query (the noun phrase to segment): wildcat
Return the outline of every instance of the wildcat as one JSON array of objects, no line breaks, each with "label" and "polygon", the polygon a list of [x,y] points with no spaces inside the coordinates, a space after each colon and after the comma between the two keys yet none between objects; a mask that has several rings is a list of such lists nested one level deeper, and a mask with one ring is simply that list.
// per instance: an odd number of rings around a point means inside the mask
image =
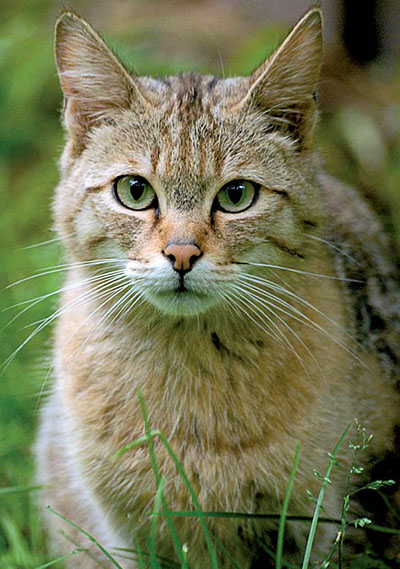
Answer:
[{"label": "wildcat", "polygon": [[[330,452],[348,423],[357,418],[374,437],[363,457],[367,468],[396,463],[396,427],[398,419],[399,291],[395,278],[396,264],[390,243],[371,207],[354,191],[323,175],[314,147],[317,87],[322,55],[321,11],[315,7],[299,22],[279,48],[250,76],[224,79],[192,73],[160,79],[131,76],[86,21],[66,11],[56,25],[56,61],[65,102],[64,121],[67,137],[54,204],[55,224],[70,262],[56,330],[54,356],[55,384],[43,410],[37,447],[38,481],[50,488],[42,492],[40,500],[93,535],[115,555],[117,547],[146,549],[157,487],[147,444],[141,444],[117,458],[117,451],[145,434],[144,415],[137,396],[140,389],[151,427],[163,433],[181,462],[203,510],[279,514],[298,440],[302,449],[288,513],[311,517],[314,507],[305,489],[316,495],[321,483],[312,471],[324,472]],[[276,522],[212,518],[206,524],[217,541],[218,567],[275,567],[268,552],[276,547]],[[50,512],[45,517],[52,548],[58,554],[72,550],[74,543],[90,549],[89,555],[74,556],[67,567],[87,568],[112,565],[82,535]],[[154,437],[154,451],[164,483],[165,506],[173,510],[191,510],[194,503],[164,444]],[[197,519],[175,518],[173,522],[191,569],[210,568],[210,558],[201,525]],[[325,516],[339,519],[351,453],[344,444],[324,502]],[[302,559],[308,524],[288,523],[285,558],[293,563]],[[155,537],[158,555],[179,562],[167,520],[160,516]],[[315,560],[332,545],[336,532],[335,525],[321,524],[315,540]],[[394,539],[387,545],[396,555],[400,550]],[[137,566],[135,561],[123,561],[124,568]]]}]

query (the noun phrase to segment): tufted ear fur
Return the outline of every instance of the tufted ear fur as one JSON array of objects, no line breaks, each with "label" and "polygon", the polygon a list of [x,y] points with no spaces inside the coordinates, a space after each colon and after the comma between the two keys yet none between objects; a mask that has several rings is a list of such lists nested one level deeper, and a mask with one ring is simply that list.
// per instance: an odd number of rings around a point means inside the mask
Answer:
[{"label": "tufted ear fur", "polygon": [[315,103],[317,87],[319,78],[322,55],[322,16],[319,8],[314,8],[304,16],[277,50],[248,78],[249,88],[244,98],[237,104],[235,108],[255,107],[265,114],[272,128],[278,128],[288,134],[300,143],[300,149],[308,149],[312,147],[316,114]]},{"label": "tufted ear fur", "polygon": [[125,69],[95,31],[83,20],[71,12],[66,12],[61,15],[56,24],[55,37],[55,52],[57,68],[62,89],[65,97],[64,108],[64,124],[70,136],[69,150],[76,156],[84,149],[90,129],[106,120],[110,120],[117,110],[123,110],[129,108],[134,101],[139,105],[146,106],[145,96],[140,92],[137,82]]}]

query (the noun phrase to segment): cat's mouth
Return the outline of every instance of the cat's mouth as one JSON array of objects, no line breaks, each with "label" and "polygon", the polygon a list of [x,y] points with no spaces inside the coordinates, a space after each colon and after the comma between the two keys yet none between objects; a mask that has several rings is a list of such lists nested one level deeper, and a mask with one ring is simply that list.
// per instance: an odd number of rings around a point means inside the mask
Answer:
[{"label": "cat's mouth", "polygon": [[176,290],[177,293],[184,293],[188,292],[187,288],[185,286],[184,282],[184,278],[185,277],[181,276],[179,282],[179,284]]},{"label": "cat's mouth", "polygon": [[[220,304],[224,297],[222,293],[228,281],[232,279],[232,275],[217,275],[214,266],[203,266],[201,271],[192,271],[188,274],[178,274],[170,269],[168,265],[163,265],[155,268],[145,273],[141,270],[138,276],[142,279],[141,289],[143,296],[149,304],[155,307],[164,314],[179,316],[193,316],[206,311],[210,308]],[[128,276],[135,279],[138,269],[136,264],[128,267]]]},{"label": "cat's mouth", "polygon": [[159,297],[170,298],[175,297],[178,299],[200,298],[207,299],[210,295],[202,292],[190,290],[183,285],[179,285],[176,289],[161,291],[156,293]]},{"label": "cat's mouth", "polygon": [[217,300],[215,295],[201,291],[187,288],[184,282],[180,282],[179,285],[174,288],[156,291],[147,291],[145,294],[146,299],[153,305],[166,314],[177,316],[193,316],[205,311],[216,304]]}]

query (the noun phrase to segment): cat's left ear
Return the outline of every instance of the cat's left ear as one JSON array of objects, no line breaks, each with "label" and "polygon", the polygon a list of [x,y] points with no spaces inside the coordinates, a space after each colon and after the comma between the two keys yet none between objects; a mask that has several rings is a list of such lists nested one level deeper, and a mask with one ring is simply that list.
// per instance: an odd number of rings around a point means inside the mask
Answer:
[{"label": "cat's left ear", "polygon": [[236,109],[251,107],[256,108],[264,114],[271,127],[281,130],[296,140],[302,150],[310,149],[313,144],[313,137],[316,118],[316,93],[319,79],[323,48],[322,35],[322,16],[320,8],[313,8],[298,23],[282,44],[277,49],[247,80],[249,86],[246,94],[239,103],[235,105]]}]

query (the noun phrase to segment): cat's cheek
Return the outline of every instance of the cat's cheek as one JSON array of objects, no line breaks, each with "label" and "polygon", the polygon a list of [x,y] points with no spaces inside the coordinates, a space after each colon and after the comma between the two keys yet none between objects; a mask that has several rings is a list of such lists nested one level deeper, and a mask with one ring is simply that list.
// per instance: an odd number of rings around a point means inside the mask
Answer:
[{"label": "cat's cheek", "polygon": [[87,201],[82,206],[74,221],[74,234],[73,239],[77,244],[76,248],[80,257],[85,258],[89,258],[120,257],[121,259],[125,257],[123,251],[125,247],[119,240],[112,237],[108,229],[106,220],[99,216],[93,204]]},{"label": "cat's cheek", "polygon": [[104,239],[105,229],[101,219],[99,219],[91,208],[86,206],[81,209],[75,218],[74,229],[75,237],[81,248],[85,247],[85,253],[88,253],[92,247],[94,243],[98,242]]}]

